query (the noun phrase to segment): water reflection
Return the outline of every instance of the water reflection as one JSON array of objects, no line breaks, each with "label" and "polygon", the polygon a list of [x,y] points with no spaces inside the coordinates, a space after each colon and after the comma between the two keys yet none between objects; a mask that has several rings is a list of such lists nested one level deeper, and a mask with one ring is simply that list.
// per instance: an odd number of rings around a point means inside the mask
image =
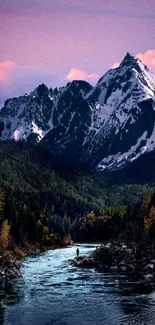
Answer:
[{"label": "water reflection", "polygon": [[[12,283],[8,283],[8,284],[4,286],[1,285],[0,290],[0,325],[4,324],[6,311],[7,310],[7,306],[12,306],[18,304],[23,296],[22,285],[24,283],[23,279],[18,280],[18,284],[17,285],[16,281],[12,281]],[[20,286],[19,284],[20,282]]]},{"label": "water reflection", "polygon": [[18,280],[18,284],[17,285],[16,281],[12,281],[12,283],[7,284],[1,291],[3,298],[3,303],[6,305],[13,305],[19,303],[21,298],[23,297],[22,286],[22,284],[25,282],[22,280]]}]

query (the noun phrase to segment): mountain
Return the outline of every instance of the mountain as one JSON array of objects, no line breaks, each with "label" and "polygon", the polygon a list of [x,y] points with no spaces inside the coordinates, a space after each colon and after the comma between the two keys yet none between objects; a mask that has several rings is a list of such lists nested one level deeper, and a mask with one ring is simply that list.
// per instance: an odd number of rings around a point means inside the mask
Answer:
[{"label": "mountain", "polygon": [[33,142],[38,142],[50,152],[59,157],[67,164],[78,165],[90,170],[95,169],[99,171],[110,169],[115,170],[127,165],[145,153],[155,150],[155,77],[141,61],[128,53],[125,57],[118,68],[109,70],[98,82],[95,87],[84,81],[74,81],[58,89],[48,89],[45,85],[41,85],[31,93],[20,97],[7,100],[4,106],[0,112],[0,124],[1,140],[9,139],[13,139],[17,140],[22,139]]}]

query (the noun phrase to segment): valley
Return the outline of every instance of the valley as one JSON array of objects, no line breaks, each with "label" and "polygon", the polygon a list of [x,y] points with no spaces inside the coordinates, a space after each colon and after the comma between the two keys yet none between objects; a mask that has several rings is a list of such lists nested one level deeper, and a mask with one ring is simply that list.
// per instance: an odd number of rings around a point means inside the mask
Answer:
[{"label": "valley", "polygon": [[[128,53],[118,68],[110,70],[100,79],[95,87],[84,81],[74,81],[61,88],[49,89],[43,84],[28,94],[7,100],[0,112],[0,276],[2,291],[2,301],[0,308],[2,324],[17,324],[16,312],[18,315],[18,323],[22,325],[26,322],[45,324],[43,317],[47,318],[47,325],[52,319],[55,323],[64,324],[64,316],[60,318],[56,312],[52,316],[49,309],[51,305],[59,310],[61,305],[62,315],[66,314],[67,324],[76,323],[75,315],[76,303],[82,311],[83,307],[91,292],[92,304],[96,301],[99,314],[89,308],[86,313],[79,314],[77,319],[85,317],[86,324],[101,323],[101,302],[106,295],[105,308],[109,308],[111,299],[118,299],[117,312],[113,305],[110,318],[106,317],[106,325],[115,324],[115,316],[120,325],[124,320],[130,325],[135,321],[135,310],[138,310],[141,321],[146,321],[145,315],[141,312],[140,304],[144,297],[147,307],[154,288],[150,282],[154,283],[153,271],[155,266],[150,261],[154,260],[155,239],[155,145],[154,127],[155,119],[154,111],[155,105],[155,77],[142,62]],[[106,261],[101,257],[102,270],[98,270],[97,264],[92,263],[91,268],[81,262],[81,270],[78,270],[78,262],[71,265],[69,259],[74,257],[76,246],[82,244],[80,250],[88,255],[96,246],[100,243],[112,245],[112,255]],[[125,274],[121,274],[120,267],[130,270],[130,256],[133,260],[132,271],[136,275],[139,264],[144,271],[139,273],[144,283],[139,283],[140,278],[130,278]],[[137,298],[136,308],[129,316],[124,309],[120,309],[122,302],[122,296],[135,296],[124,305],[126,309]],[[49,296],[49,302],[42,311],[42,318],[39,319],[37,309],[45,303],[38,295],[44,289],[46,300]],[[117,248],[123,245],[133,252],[128,256],[120,250],[115,262],[112,261],[117,254]],[[150,310],[146,324],[150,325],[150,317],[155,318]],[[72,304],[70,298],[77,294],[77,300]],[[141,296],[144,284],[146,288],[145,296]],[[108,268],[109,266],[116,269],[113,274]],[[67,311],[68,303],[71,307],[70,316]],[[127,261],[120,259],[120,255],[127,257]],[[87,319],[87,313],[91,314],[90,322]],[[80,273],[80,282],[75,282]],[[32,291],[38,300],[34,301]],[[47,275],[43,280],[43,271]],[[152,268],[145,270],[150,264]],[[53,276],[55,282],[50,283]],[[96,289],[91,281],[95,281]],[[25,302],[27,307],[24,314]],[[88,257],[86,261],[93,261]],[[20,272],[24,278],[20,278]],[[19,294],[19,306],[17,299]],[[12,307],[9,306],[11,300]]]}]

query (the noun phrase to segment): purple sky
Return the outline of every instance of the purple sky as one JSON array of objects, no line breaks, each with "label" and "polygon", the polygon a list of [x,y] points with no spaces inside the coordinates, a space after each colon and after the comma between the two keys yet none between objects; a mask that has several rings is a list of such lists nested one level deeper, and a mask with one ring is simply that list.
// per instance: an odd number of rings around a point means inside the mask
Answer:
[{"label": "purple sky", "polygon": [[39,84],[43,82],[50,86],[60,86],[75,78],[88,80],[92,85],[115,63],[121,61],[127,52],[140,57],[149,67],[153,71],[155,71],[155,39],[154,35],[155,27],[155,0],[149,0],[59,0],[0,0],[0,38],[1,42],[0,59],[0,104],[5,98],[19,95],[31,90]]}]

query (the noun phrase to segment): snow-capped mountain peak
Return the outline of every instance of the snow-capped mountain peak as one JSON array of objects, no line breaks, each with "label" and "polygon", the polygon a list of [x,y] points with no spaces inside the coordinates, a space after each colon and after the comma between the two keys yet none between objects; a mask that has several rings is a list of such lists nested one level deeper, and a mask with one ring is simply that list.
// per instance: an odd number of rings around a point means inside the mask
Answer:
[{"label": "snow-capped mountain peak", "polygon": [[26,95],[11,99],[6,101],[4,106],[0,112],[0,125],[1,139],[4,140],[10,138],[21,139],[40,142],[50,151],[56,155],[60,156],[66,163],[81,165],[88,169],[95,168],[101,169],[110,168],[118,168],[135,159],[147,151],[154,150],[155,146],[155,77],[143,63],[138,59],[127,53],[123,60],[118,68],[111,69],[100,79],[95,87],[84,81],[73,81],[68,83],[65,87],[49,89],[43,84],[39,86],[33,91]]},{"label": "snow-capped mountain peak", "polygon": [[129,66],[134,65],[137,61],[138,59],[130,54],[128,51],[127,53],[122,61],[120,65],[123,66]]}]

